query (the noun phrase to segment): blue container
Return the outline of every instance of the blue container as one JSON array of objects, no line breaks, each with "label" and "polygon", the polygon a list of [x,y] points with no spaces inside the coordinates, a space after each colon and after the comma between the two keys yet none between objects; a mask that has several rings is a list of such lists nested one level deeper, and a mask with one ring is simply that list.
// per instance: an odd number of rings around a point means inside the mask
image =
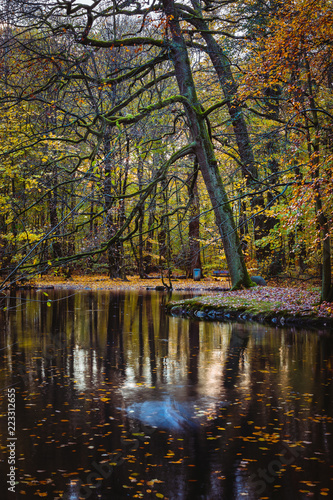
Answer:
[{"label": "blue container", "polygon": [[193,278],[195,281],[199,281],[201,278],[201,269],[199,268],[195,268],[197,269],[193,269]]}]

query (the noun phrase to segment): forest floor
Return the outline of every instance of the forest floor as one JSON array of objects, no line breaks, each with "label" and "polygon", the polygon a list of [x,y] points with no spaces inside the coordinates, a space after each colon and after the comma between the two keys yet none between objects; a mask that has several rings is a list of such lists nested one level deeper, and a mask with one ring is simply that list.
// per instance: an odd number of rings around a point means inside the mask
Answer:
[{"label": "forest floor", "polygon": [[[225,279],[207,278],[195,282],[191,279],[172,279],[173,291],[192,291],[199,295],[193,298],[169,303],[168,310],[171,314],[176,315],[196,317],[206,319],[230,319],[253,320],[278,324],[295,324],[311,326],[333,326],[333,303],[324,302],[320,304],[320,282],[287,279],[281,284],[276,280],[269,281],[267,286],[263,287],[259,286],[246,290],[232,291],[228,290],[230,283]],[[45,276],[35,281],[34,285],[41,288],[51,286],[57,289],[98,290],[140,290],[153,289],[163,286],[160,277],[145,279],[141,279],[137,276],[129,276],[127,280],[111,279],[103,275],[96,275],[90,276],[84,275],[74,276],[68,279],[52,276]]]},{"label": "forest floor", "polygon": [[214,294],[214,296],[203,296],[175,302],[169,302],[167,309],[173,315],[185,316],[216,320],[236,319],[246,321],[251,320],[278,325],[290,325],[314,327],[333,327],[333,303],[324,302],[320,303],[320,290],[316,287],[306,289],[302,286],[270,286],[264,287],[259,286],[246,290],[232,291]]},{"label": "forest floor", "polygon": [[[125,281],[119,278],[111,279],[104,275],[74,275],[68,279],[61,277],[46,275],[34,281],[36,286],[53,286],[57,288],[67,288],[101,290],[128,289],[152,289],[163,285],[161,278],[157,276],[155,277],[151,276],[146,279],[142,279],[138,276],[128,276]],[[230,288],[230,282],[226,279],[206,278],[196,282],[192,279],[172,278],[172,282],[173,290],[194,291],[224,291]],[[164,281],[169,284],[167,279]]]}]

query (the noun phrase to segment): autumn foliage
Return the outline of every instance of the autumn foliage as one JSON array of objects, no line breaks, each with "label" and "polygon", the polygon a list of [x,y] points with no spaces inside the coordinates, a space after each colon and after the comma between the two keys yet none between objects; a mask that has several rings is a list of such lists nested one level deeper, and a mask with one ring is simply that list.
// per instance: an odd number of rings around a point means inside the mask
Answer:
[{"label": "autumn foliage", "polygon": [[242,258],[252,274],[271,276],[287,274],[301,277],[322,276],[322,300],[331,300],[332,166],[333,147],[332,104],[332,38],[333,16],[330,2],[291,1],[266,3],[251,1],[221,6],[220,2],[177,4],[170,0],[149,6],[134,5],[128,10],[118,1],[109,9],[99,0],[92,5],[59,3],[53,9],[31,9],[18,0],[10,11],[4,7],[2,14],[0,92],[2,148],[0,181],[1,269],[5,286],[38,273],[105,272],[115,278],[138,273],[142,278],[152,272],[181,273],[191,276],[195,267],[202,267],[204,273],[229,267],[234,285],[250,286]]}]

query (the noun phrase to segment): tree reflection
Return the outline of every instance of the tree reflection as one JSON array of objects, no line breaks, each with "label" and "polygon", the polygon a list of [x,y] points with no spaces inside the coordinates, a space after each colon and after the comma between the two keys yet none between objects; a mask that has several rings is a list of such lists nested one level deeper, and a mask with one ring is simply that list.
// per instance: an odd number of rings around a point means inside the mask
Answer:
[{"label": "tree reflection", "polygon": [[155,336],[155,330],[153,318],[153,315],[151,299],[151,295],[147,295],[145,300],[146,304],[146,313],[148,320],[148,343],[149,347],[150,367],[150,371],[151,375],[152,385],[155,386],[157,382],[157,366],[156,359]]},{"label": "tree reflection", "polygon": [[[132,498],[155,498],[157,493],[169,498],[227,500],[244,496],[250,500],[257,500],[260,496],[251,477],[260,478],[261,471],[269,473],[268,465],[282,455],[287,443],[292,451],[297,443],[297,457],[280,474],[271,476],[261,496],[271,498],[298,498],[300,490],[306,487],[317,497],[329,488],[333,425],[332,389],[333,343],[331,337],[309,332],[265,327],[254,324],[226,324],[165,317],[161,300],[162,294],[142,292],[140,298],[136,292],[110,292],[50,293],[51,307],[47,305],[48,298],[42,294],[23,294],[24,298],[34,298],[34,302],[20,301],[20,295],[11,300],[15,308],[2,313],[6,323],[2,329],[1,376],[4,387],[17,381],[17,433],[22,460],[19,471],[27,500],[42,492],[47,499],[57,497],[56,491],[69,491],[71,479],[86,481],[94,463],[98,464],[112,457],[118,457],[112,473],[89,498],[93,499],[125,498],[124,492]],[[6,436],[7,423],[4,418],[0,420],[1,437]],[[2,416],[7,413],[5,397],[0,397]],[[27,477],[38,478],[38,482],[23,483]],[[304,485],[309,480],[314,486]]]},{"label": "tree reflection", "polygon": [[120,371],[124,371],[124,357],[123,334],[124,312],[124,302],[123,295],[119,293],[109,294],[108,307],[107,332],[106,343],[107,341],[106,358],[106,363],[111,367],[119,369]]},{"label": "tree reflection", "polygon": [[241,324],[233,324],[231,330],[231,335],[228,349],[227,353],[227,357],[225,365],[224,380],[224,387],[228,388],[232,388],[234,386],[239,373],[240,365],[244,360],[244,352],[248,344],[249,338],[250,333],[248,328]]}]

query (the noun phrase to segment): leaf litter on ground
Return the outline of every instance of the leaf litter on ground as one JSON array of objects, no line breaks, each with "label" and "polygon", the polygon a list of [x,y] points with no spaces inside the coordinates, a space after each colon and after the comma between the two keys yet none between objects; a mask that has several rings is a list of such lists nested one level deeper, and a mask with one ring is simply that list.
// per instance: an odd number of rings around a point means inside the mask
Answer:
[{"label": "leaf litter on ground", "polygon": [[[248,289],[244,289],[236,291],[226,290],[221,291],[221,288],[228,288],[230,284],[224,279],[217,281],[213,278],[207,277],[198,282],[191,279],[172,279],[173,291],[179,291],[183,290],[206,293],[202,296],[197,298],[199,304],[203,306],[230,307],[234,310],[245,307],[250,311],[257,312],[261,309],[266,312],[286,313],[291,316],[310,316],[326,318],[333,318],[333,303],[327,302],[320,303],[320,287],[308,285],[305,281],[297,284],[293,279],[285,286],[277,286],[272,279],[273,286],[258,286]],[[159,277],[147,279],[141,279],[137,276],[128,276],[126,280],[116,279],[111,279],[104,275],[75,275],[68,280],[61,277],[47,276],[35,281],[36,286],[52,285],[58,288],[68,288],[97,290],[134,289],[153,288],[162,284]]]}]

